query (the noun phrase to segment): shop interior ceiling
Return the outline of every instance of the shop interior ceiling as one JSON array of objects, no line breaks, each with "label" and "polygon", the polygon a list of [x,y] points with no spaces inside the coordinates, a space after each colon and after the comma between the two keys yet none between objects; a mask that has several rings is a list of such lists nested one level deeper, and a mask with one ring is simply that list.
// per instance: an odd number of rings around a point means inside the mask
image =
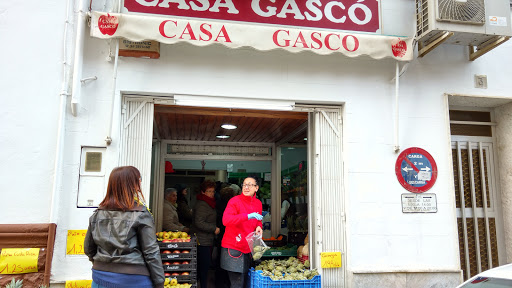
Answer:
[{"label": "shop interior ceiling", "polygon": [[[227,108],[212,108],[179,106],[155,105],[153,138],[161,140],[213,141],[222,142],[250,142],[286,144],[306,144],[308,114],[304,112],[237,109]],[[238,129],[230,130],[222,128],[221,124],[231,124],[236,125]],[[218,139],[216,135],[227,135],[231,137],[224,139]]]}]

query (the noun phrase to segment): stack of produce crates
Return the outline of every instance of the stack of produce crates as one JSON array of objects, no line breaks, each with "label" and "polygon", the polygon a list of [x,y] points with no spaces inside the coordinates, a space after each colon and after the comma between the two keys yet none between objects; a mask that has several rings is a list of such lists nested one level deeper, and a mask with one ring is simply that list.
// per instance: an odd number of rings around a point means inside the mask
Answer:
[{"label": "stack of produce crates", "polygon": [[185,232],[181,238],[181,232],[170,232],[171,236],[158,241],[159,244],[163,267],[166,279],[165,284],[165,288],[197,288],[197,241],[195,236],[190,237]]}]

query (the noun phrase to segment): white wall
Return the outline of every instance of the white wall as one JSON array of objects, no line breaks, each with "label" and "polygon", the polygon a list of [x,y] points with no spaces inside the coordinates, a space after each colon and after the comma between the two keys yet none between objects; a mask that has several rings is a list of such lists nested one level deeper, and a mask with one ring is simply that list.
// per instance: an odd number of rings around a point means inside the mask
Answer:
[{"label": "white wall", "polygon": [[0,34],[3,40],[0,46],[0,74],[1,99],[0,110],[0,168],[0,189],[4,204],[0,212],[0,223],[43,223],[51,221],[49,211],[53,186],[54,164],[57,139],[57,122],[59,114],[59,105],[63,66],[63,49],[64,21],[66,13],[66,5],[61,1],[51,0],[47,1],[0,1]]},{"label": "white wall", "polygon": [[497,125],[496,127],[498,152],[499,154],[499,174],[501,193],[501,202],[505,232],[505,242],[507,250],[507,263],[512,263],[512,175],[511,171],[512,163],[512,152],[510,148],[512,145],[512,104],[507,104],[500,107],[496,108],[495,113]]},{"label": "white wall", "polygon": [[[161,58],[157,60],[120,58],[116,95],[112,91],[113,63],[105,60],[108,55],[108,41],[86,38],[83,77],[97,76],[98,80],[84,84],[77,118],[71,116],[66,105],[67,118],[62,181],[58,201],[58,227],[52,273],[52,282],[74,279],[90,279],[90,264],[84,256],[65,256],[66,231],[70,229],[85,229],[92,209],[76,209],[81,146],[104,146],[111,125],[114,129],[105,162],[109,169],[117,165],[119,134],[120,92],[208,95],[274,99],[289,99],[305,103],[344,104],[345,186],[347,197],[348,261],[344,264],[352,271],[411,271],[458,270],[459,266],[453,185],[445,93],[512,97],[511,71],[502,63],[511,63],[512,42],[508,42],[474,62],[469,62],[467,49],[459,46],[441,46],[422,59],[415,59],[400,80],[400,145],[403,149],[416,146],[426,149],[436,160],[439,172],[437,183],[429,192],[437,194],[439,212],[434,214],[406,215],[401,213],[400,195],[406,192],[397,181],[393,170],[397,155],[393,151],[394,83],[389,81],[394,77],[395,63],[389,60],[351,59],[336,55],[321,56],[310,53],[291,54],[282,51],[260,52],[249,49],[230,50],[221,46],[197,47],[185,44],[161,46]],[[62,51],[65,5],[56,1],[5,1],[0,4],[0,35],[17,45],[1,45],[2,65],[0,119],[0,157],[2,161],[0,175],[6,175],[0,188],[8,203],[1,212],[1,223],[29,223],[48,222],[56,144],[59,95],[62,76]],[[383,18],[383,34],[402,35],[414,25],[414,2],[409,0],[382,1],[382,12],[393,16]],[[473,74],[488,74],[488,90],[474,89]],[[111,124],[111,102],[115,99],[113,123]],[[411,17],[398,17],[400,13]]]},{"label": "white wall", "polygon": [[[496,71],[488,67],[512,60],[505,52],[511,48],[508,43],[475,62],[468,62],[466,48],[455,46],[441,46],[423,59],[414,60],[400,81],[400,146],[404,149],[408,147],[419,146],[431,153],[437,162],[439,174],[437,182],[429,192],[437,194],[439,212],[434,214],[406,215],[401,212],[401,194],[406,192],[397,181],[394,170],[397,155],[393,151],[394,83],[390,82],[395,72],[394,62],[387,60],[349,59],[338,56],[319,56],[308,53],[292,54],[281,51],[259,52],[248,49],[229,50],[221,46],[197,47],[185,44],[161,46],[161,58],[157,60],[120,58],[117,82],[117,90],[143,93],[182,94],[288,99],[306,103],[344,103],[346,111],[344,117],[345,154],[347,174],[345,188],[347,193],[349,270],[360,271],[454,271],[459,269],[456,222],[446,103],[444,93],[458,93],[506,96],[512,85],[508,79],[510,72]],[[105,125],[108,121],[112,64],[105,61],[107,42],[88,38],[83,74],[98,75],[99,79],[84,90],[82,98],[85,99],[80,115],[71,126],[69,135],[73,144],[67,147],[67,165],[77,166],[79,162],[79,145],[101,145],[106,131]],[[62,212],[61,227],[68,229],[86,229],[86,218],[90,210],[73,208],[76,190],[76,175],[70,175],[67,185],[73,191],[63,203],[68,202],[69,209]],[[61,255],[54,263],[57,279],[90,275],[85,257],[81,260]],[[473,74],[488,74],[489,88],[485,90],[473,89]],[[110,149],[111,165],[115,165],[117,136],[116,132]],[[115,102],[116,113],[119,113],[119,102]],[[77,263],[72,270],[68,269],[70,263]],[[113,127],[119,127],[117,115]],[[65,245],[61,237],[59,245]],[[56,245],[56,251],[63,248]]]},{"label": "white wall", "polygon": [[[473,63],[468,62],[466,48],[455,46],[440,47],[423,59],[415,60],[401,80],[400,101],[400,144],[402,148],[418,146],[430,152],[437,161],[439,176],[436,184],[429,192],[437,194],[439,212],[435,214],[407,215],[401,212],[400,195],[406,192],[397,181],[394,170],[396,155],[393,150],[394,83],[390,82],[394,74],[394,63],[386,60],[378,61],[330,56],[323,57],[306,53],[296,55],[278,51],[264,53],[248,50],[230,50],[216,46],[202,48],[186,45],[163,46],[161,60],[122,59],[119,66],[118,89],[128,91],[290,99],[300,102],[320,102],[345,103],[346,166],[348,173],[346,186],[349,202],[349,266],[356,270],[430,270],[458,270],[457,230],[455,216],[448,129],[444,93],[451,92],[474,94],[505,95],[510,86],[505,73],[496,73],[487,68],[489,61],[501,62],[511,58],[502,52],[508,47],[503,47]],[[476,90],[473,86],[473,74],[487,74],[491,83],[488,90]],[[152,77],[142,77],[150,72]]]},{"label": "white wall", "polygon": [[[86,256],[74,255],[66,255],[66,236],[68,230],[85,230],[88,226],[88,219],[95,209],[89,208],[77,208],[78,187],[81,146],[107,147],[104,139],[108,136],[111,117],[111,99],[113,99],[113,62],[107,62],[108,50],[108,43],[104,41],[96,41],[86,36],[84,62],[82,73],[83,78],[96,76],[98,80],[87,82],[82,86],[81,95],[77,118],[68,114],[66,125],[66,144],[64,149],[63,188],[64,192],[59,195],[58,224],[54,255],[52,266],[52,282],[61,282],[68,280],[91,279],[91,265]],[[119,125],[120,103],[115,110],[114,118],[117,124],[114,129],[113,141],[107,150],[104,161],[106,171],[105,186],[111,170],[118,165]],[[87,57],[91,54],[96,57]]]}]

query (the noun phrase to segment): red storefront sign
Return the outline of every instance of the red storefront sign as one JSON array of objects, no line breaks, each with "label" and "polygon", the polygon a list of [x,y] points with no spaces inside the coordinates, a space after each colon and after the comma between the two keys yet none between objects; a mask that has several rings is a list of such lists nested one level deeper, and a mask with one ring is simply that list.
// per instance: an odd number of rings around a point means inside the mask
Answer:
[{"label": "red storefront sign", "polygon": [[130,12],[176,16],[191,18],[198,18],[270,24],[328,29],[351,31],[367,32],[376,33],[380,27],[379,0],[124,0],[124,7]]}]

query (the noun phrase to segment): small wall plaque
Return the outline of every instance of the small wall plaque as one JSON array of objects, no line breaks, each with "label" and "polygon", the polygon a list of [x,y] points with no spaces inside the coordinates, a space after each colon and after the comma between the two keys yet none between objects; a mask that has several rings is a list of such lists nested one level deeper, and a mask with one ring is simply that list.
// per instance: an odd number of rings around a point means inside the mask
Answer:
[{"label": "small wall plaque", "polygon": [[406,193],[408,194],[402,194],[402,213],[437,213],[437,205],[436,194],[432,193],[414,194]]},{"label": "small wall plaque", "polygon": [[160,43],[156,41],[147,41],[135,42],[124,39],[120,39],[119,42],[119,56],[130,57],[146,58],[157,59],[160,57]]}]

